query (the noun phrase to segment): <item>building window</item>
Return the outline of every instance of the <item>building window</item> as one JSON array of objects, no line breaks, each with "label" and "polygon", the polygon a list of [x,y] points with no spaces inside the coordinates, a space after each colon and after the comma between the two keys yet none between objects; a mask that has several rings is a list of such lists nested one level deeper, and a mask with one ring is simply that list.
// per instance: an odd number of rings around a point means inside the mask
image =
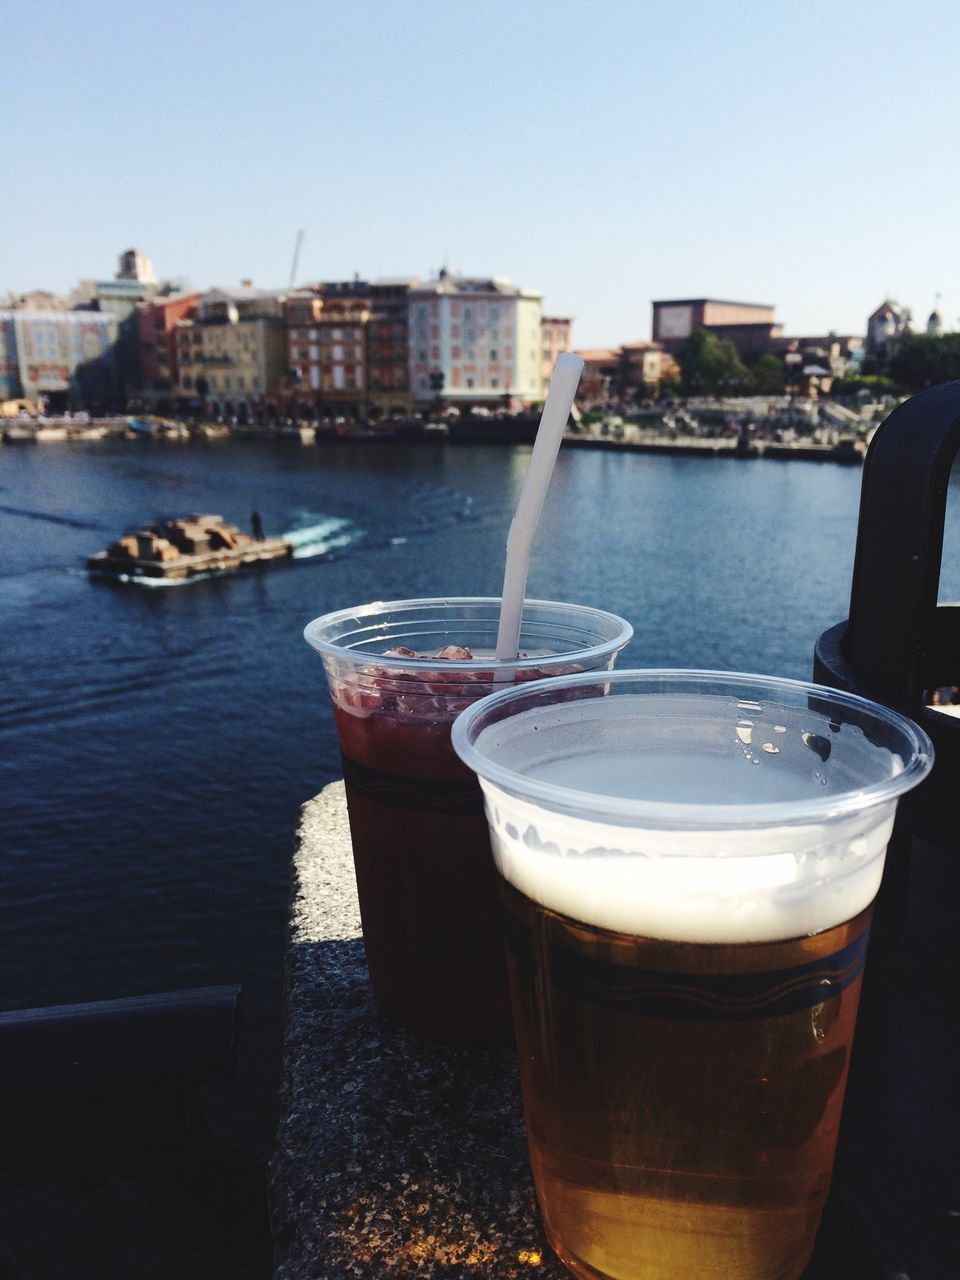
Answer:
[{"label": "building window", "polygon": [[490,380],[490,386],[493,388],[498,388],[499,384],[499,381],[497,377],[492,377]]},{"label": "building window", "polygon": [[341,360],[344,358],[343,353],[343,345],[334,345],[332,349],[332,358],[335,360]]},{"label": "building window", "polygon": [[495,362],[498,358],[498,353],[496,349],[491,349],[489,353],[489,359]]},{"label": "building window", "polygon": [[473,389],[474,385],[474,377],[466,377],[466,385],[467,389]]},{"label": "building window", "polygon": [[499,319],[499,307],[495,305],[491,305],[489,311],[490,320],[494,321]]}]

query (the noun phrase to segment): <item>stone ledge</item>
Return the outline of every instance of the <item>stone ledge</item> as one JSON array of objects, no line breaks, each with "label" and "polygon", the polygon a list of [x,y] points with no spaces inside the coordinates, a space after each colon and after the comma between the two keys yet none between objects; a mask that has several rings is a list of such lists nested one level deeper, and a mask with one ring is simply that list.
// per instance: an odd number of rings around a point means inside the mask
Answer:
[{"label": "stone ledge", "polygon": [[286,1033],[278,1140],[269,1175],[278,1280],[332,1280],[387,1277],[570,1280],[544,1240],[529,1170],[514,1050],[506,1047],[471,1048],[423,1043],[385,1022],[370,992],[363,950],[343,785],[335,782],[303,807],[293,868],[292,903],[286,985]]}]

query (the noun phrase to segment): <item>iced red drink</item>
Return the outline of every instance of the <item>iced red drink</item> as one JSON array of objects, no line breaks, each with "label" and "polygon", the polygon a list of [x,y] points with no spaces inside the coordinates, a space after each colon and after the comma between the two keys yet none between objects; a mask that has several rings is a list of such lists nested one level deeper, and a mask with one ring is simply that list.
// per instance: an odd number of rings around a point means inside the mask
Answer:
[{"label": "iced red drink", "polygon": [[500,600],[471,598],[393,602],[328,615],[309,624],[304,635],[324,658],[340,741],[366,954],[373,988],[386,1014],[423,1038],[471,1042],[509,1036],[510,1016],[498,893],[480,790],[474,774],[461,763],[450,744],[450,725],[462,709],[499,686],[577,671],[610,668],[633,631],[621,618],[589,608],[548,602],[526,601],[518,660],[499,663],[489,656],[495,643]]}]

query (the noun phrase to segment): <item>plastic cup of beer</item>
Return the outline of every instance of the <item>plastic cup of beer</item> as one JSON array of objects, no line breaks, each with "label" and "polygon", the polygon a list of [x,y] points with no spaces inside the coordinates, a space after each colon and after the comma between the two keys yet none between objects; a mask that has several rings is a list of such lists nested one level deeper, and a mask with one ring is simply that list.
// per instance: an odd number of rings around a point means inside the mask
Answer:
[{"label": "plastic cup of beer", "polygon": [[800,682],[729,673],[621,670],[602,677],[579,675],[497,693],[465,710],[453,728],[454,747],[481,778],[501,892],[530,1157],[548,1239],[573,1275],[596,1280],[794,1280],[809,1259],[831,1176],[871,915],[898,797],[921,781],[933,763],[931,743],[911,720],[855,696]]},{"label": "plastic cup of beer", "polygon": [[466,1042],[510,1038],[511,1022],[498,893],[481,793],[474,773],[459,760],[450,743],[450,727],[460,711],[495,688],[571,672],[607,670],[632,635],[631,625],[613,614],[580,605],[528,600],[524,604],[518,659],[494,660],[500,609],[500,598],[442,598],[373,603],[319,617],[305,628],[305,638],[323,657],[340,742],[365,951],[374,992],[387,1016],[422,1038]]}]

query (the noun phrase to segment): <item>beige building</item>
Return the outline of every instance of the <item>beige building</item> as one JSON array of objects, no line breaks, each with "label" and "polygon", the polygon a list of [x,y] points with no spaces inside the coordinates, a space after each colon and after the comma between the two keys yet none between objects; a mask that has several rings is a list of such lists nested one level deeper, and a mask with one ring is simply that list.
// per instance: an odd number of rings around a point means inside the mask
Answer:
[{"label": "beige building", "polygon": [[176,326],[178,393],[184,396],[210,400],[227,411],[235,411],[242,405],[250,406],[281,388],[286,368],[286,340],[283,319],[283,294],[244,287],[233,290],[214,289],[200,297],[194,318],[180,321]]},{"label": "beige building", "polygon": [[679,379],[680,369],[673,357],[658,343],[643,341],[622,344],[620,349],[617,388],[618,394],[623,397],[633,394],[652,396],[659,395],[662,383]]}]

